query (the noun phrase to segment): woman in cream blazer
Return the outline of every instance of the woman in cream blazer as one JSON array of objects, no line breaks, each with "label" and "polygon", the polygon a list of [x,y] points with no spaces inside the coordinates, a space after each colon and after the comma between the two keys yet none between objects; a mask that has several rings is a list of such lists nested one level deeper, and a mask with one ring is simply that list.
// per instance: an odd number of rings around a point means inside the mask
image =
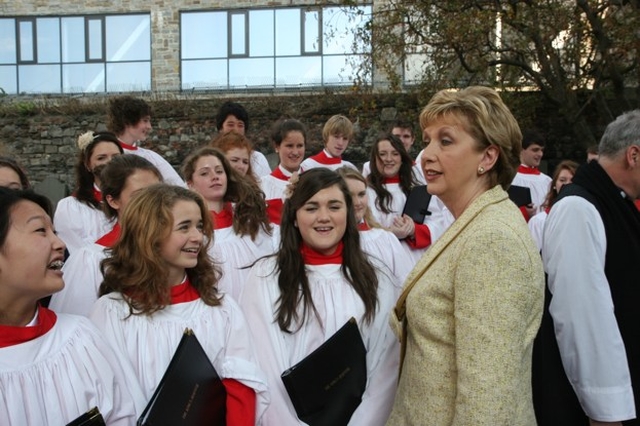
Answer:
[{"label": "woman in cream blazer", "polygon": [[460,92],[438,92],[421,113],[420,120],[426,147],[422,161],[429,192],[438,196],[457,219],[453,224],[420,260],[408,278],[391,320],[402,340],[402,361],[398,391],[388,425],[485,425],[534,426],[536,422],[533,410],[531,388],[531,361],[533,341],[540,323],[543,305],[544,276],[540,257],[523,218],[505,192],[515,174],[521,143],[521,133],[515,120],[496,92],[484,87],[470,87]]}]

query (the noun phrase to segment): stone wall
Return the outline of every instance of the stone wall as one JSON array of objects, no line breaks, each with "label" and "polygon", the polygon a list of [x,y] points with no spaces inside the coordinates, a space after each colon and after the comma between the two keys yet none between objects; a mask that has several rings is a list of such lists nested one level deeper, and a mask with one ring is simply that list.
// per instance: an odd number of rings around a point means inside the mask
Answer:
[{"label": "stone wall", "polygon": [[[73,188],[74,182],[73,167],[77,160],[76,137],[88,130],[106,130],[106,119],[107,97],[85,98],[82,103],[75,99],[41,100],[30,99],[12,100],[0,109],[0,152],[15,157],[27,170],[32,181],[36,183],[49,176],[57,179]],[[318,152],[322,146],[321,132],[325,121],[334,114],[345,114],[356,124],[356,137],[344,157],[358,165],[368,160],[369,148],[376,134],[401,114],[416,123],[419,106],[417,97],[406,95],[348,95],[325,92],[312,95],[268,96],[237,99],[247,108],[250,118],[249,138],[253,141],[257,149],[266,154],[273,153],[269,136],[272,124],[281,117],[299,118],[308,128],[307,155]],[[196,148],[209,142],[216,134],[214,117],[220,104],[226,99],[152,99],[147,99],[154,109],[152,121],[154,128],[150,137],[143,146],[157,151],[178,169],[184,158]]]}]

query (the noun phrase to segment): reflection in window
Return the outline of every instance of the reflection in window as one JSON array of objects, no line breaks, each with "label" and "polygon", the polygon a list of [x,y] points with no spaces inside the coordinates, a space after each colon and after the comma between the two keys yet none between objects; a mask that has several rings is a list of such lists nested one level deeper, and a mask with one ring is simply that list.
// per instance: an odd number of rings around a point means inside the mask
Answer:
[{"label": "reflection in window", "polygon": [[[289,7],[251,10],[247,11],[185,12],[181,13],[181,86],[183,90],[196,89],[318,86],[327,84],[348,85],[352,83],[357,67],[364,63],[369,47],[356,47],[353,31],[364,26],[371,15],[371,5],[354,7]],[[229,28],[227,40],[213,34],[214,20],[218,14],[226,14]],[[223,56],[214,53],[210,45],[223,46],[226,40],[228,48],[227,54]],[[202,43],[202,39],[211,40],[211,43]]]},{"label": "reflection in window", "polygon": [[19,20],[19,50],[20,62],[35,62],[35,51],[34,34],[35,30],[34,25],[34,21],[30,20]]},{"label": "reflection in window", "polygon": [[226,12],[201,12],[199,13],[182,13],[180,26],[181,36],[181,44],[182,48],[181,53],[183,59],[207,58],[227,58],[227,16]]},{"label": "reflection in window", "polygon": [[122,15],[21,18],[0,18],[0,89],[8,94],[27,93],[81,93],[115,91],[137,91],[148,90],[151,85],[151,55],[150,14],[145,14]]}]

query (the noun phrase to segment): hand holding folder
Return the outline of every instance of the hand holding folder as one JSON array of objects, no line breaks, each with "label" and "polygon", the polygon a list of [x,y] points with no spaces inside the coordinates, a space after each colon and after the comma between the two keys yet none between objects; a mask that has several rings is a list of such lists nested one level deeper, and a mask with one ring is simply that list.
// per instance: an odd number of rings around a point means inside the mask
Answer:
[{"label": "hand holding folder", "polygon": [[283,372],[281,377],[295,409],[299,419],[312,426],[334,426],[347,425],[353,413],[360,403],[367,383],[366,350],[355,319],[351,319],[323,344],[297,364]]},{"label": "hand holding folder", "polygon": [[403,215],[405,214],[412,218],[415,223],[422,224],[426,216],[431,214],[428,209],[431,198],[431,194],[427,192],[426,185],[420,185],[412,188],[406,201],[403,211]]},{"label": "hand holding folder", "polygon": [[186,329],[171,361],[156,390],[137,423],[138,426],[153,426],[164,425],[171,426],[226,425],[226,391],[222,382],[211,362],[192,330]]}]

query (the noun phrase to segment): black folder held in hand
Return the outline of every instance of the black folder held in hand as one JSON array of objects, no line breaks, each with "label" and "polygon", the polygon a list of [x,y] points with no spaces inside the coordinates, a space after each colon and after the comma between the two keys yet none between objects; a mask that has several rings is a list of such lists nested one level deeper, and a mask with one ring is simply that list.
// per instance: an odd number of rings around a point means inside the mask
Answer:
[{"label": "black folder held in hand", "polygon": [[191,329],[186,329],[171,361],[158,386],[138,421],[137,426],[173,426],[226,425],[226,391],[223,384],[211,362]]},{"label": "black folder held in hand", "polygon": [[355,319],[351,319],[323,344],[297,364],[283,372],[281,377],[295,409],[299,419],[312,426],[334,426],[347,425],[353,413],[360,403],[365,389],[367,380],[366,359],[366,350]]},{"label": "black folder held in hand", "polygon": [[509,198],[515,203],[517,207],[520,207],[528,205],[532,203],[531,192],[530,188],[526,187],[511,185],[507,190]]},{"label": "black folder held in hand", "polygon": [[106,426],[105,422],[98,408],[94,407],[88,411],[66,425],[67,426]]},{"label": "black folder held in hand", "polygon": [[412,218],[415,223],[423,224],[425,216],[432,214],[427,210],[431,199],[431,194],[428,193],[426,189],[426,185],[420,185],[412,188],[407,199],[402,213],[405,214]]}]

